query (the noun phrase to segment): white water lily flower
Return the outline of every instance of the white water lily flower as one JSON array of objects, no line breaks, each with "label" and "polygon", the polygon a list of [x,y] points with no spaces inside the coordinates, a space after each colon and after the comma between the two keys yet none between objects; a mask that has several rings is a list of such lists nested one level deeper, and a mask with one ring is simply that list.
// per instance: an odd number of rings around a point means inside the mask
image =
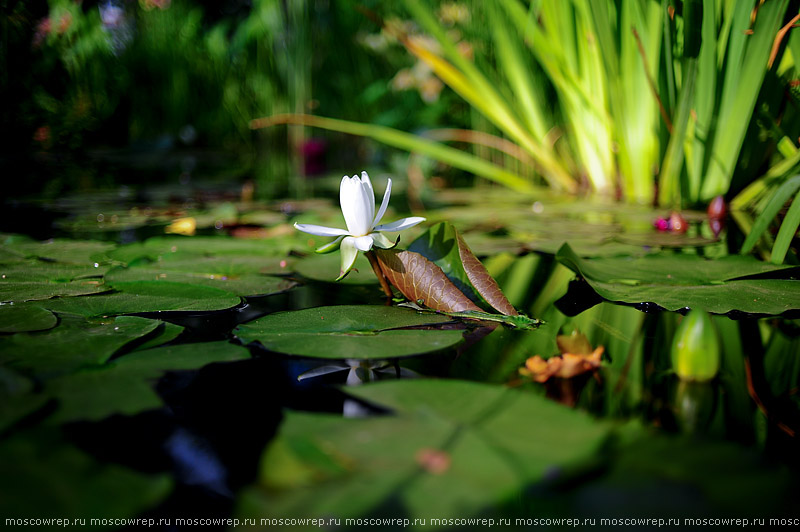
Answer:
[{"label": "white water lily flower", "polygon": [[294,223],[294,227],[301,231],[318,236],[336,236],[335,240],[316,250],[319,254],[332,251],[341,246],[342,255],[340,276],[336,280],[343,278],[352,268],[359,251],[369,252],[374,246],[385,249],[389,249],[397,245],[378,231],[400,231],[421,223],[426,218],[418,217],[404,218],[391,223],[378,225],[386,211],[391,193],[392,182],[389,178],[381,205],[376,214],[374,191],[368,174],[363,170],[361,177],[343,177],[340,186],[340,203],[347,229],[332,228],[318,225]]}]

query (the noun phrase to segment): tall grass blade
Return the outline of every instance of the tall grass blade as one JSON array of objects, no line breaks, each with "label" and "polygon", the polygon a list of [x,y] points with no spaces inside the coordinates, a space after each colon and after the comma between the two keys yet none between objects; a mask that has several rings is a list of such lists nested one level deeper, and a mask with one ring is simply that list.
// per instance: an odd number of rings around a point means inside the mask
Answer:
[{"label": "tall grass blade", "polygon": [[782,223],[772,249],[771,258],[772,263],[779,264],[783,263],[789,247],[800,225],[800,194],[796,194],[794,199]]},{"label": "tall grass blade", "polygon": [[800,187],[800,175],[796,175],[785,182],[775,191],[764,209],[756,219],[751,230],[747,236],[742,246],[740,253],[745,254],[749,253],[753,248],[761,236],[767,229],[770,223],[775,217],[783,206]]}]

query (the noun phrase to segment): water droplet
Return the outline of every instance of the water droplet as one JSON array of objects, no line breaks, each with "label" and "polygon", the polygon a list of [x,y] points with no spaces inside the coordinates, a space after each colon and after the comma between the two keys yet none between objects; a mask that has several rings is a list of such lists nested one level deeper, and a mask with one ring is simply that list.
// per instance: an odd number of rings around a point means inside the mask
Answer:
[{"label": "water droplet", "polygon": [[535,201],[532,207],[533,212],[539,214],[543,212],[544,208],[544,205],[539,201]]},{"label": "water droplet", "polygon": [[95,268],[98,268],[99,267],[99,263],[95,262],[94,265]]},{"label": "water droplet", "polygon": [[215,224],[215,228],[218,229],[218,230],[223,228],[223,222],[220,220],[216,220],[214,226]]},{"label": "water droplet", "polygon": [[103,222],[104,220],[104,215],[101,213],[97,215],[97,222]]},{"label": "water droplet", "polygon": [[115,327],[114,328],[115,331],[119,330],[119,327],[117,326]]}]

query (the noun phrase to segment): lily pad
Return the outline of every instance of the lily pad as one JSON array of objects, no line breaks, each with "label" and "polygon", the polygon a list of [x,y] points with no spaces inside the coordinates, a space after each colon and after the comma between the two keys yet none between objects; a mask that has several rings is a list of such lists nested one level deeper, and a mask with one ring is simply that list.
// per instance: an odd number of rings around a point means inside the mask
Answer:
[{"label": "lily pad", "polygon": [[184,327],[168,322],[161,322],[161,324],[153,331],[148,335],[146,341],[135,348],[134,351],[140,351],[153,348],[158,347],[170,342],[176,338],[184,331]]},{"label": "lily pad", "polygon": [[117,465],[100,463],[63,440],[57,431],[50,429],[40,429],[0,440],[0,513],[4,519],[41,518],[82,518],[119,519],[136,516],[157,504],[171,492],[172,484],[167,475],[145,475]]},{"label": "lily pad", "polygon": [[43,395],[34,393],[34,385],[33,381],[13,371],[6,367],[0,366],[0,433],[1,433],[26,416],[34,412],[44,405],[48,399]]},{"label": "lily pad", "polygon": [[490,516],[498,505],[525,498],[528,486],[556,477],[567,468],[579,472],[596,459],[609,433],[609,427],[578,411],[570,410],[542,397],[501,386],[459,381],[399,380],[348,388],[347,392],[359,398],[394,411],[396,415],[365,419],[350,419],[324,414],[287,413],[279,434],[264,453],[259,488],[245,491],[238,513],[242,516],[273,515],[290,518],[305,515],[325,515],[343,519],[364,517],[463,518],[477,515]]},{"label": "lily pad", "polygon": [[67,312],[90,317],[98,317],[147,312],[174,311],[192,312],[222,310],[234,307],[242,301],[238,296],[230,292],[212,287],[168,281],[131,281],[114,283],[114,287],[118,292],[88,296],[79,298],[65,298],[49,300],[43,303],[46,308],[59,312]]},{"label": "lily pad", "polygon": [[[217,288],[241,296],[267,295],[286,291],[297,284],[291,281],[258,273],[261,269],[267,267],[263,259],[251,258],[236,260],[226,257],[199,257],[194,259],[166,260],[151,264],[122,268],[115,268],[105,276],[107,283],[116,288],[119,283],[124,283],[142,281],[169,282]],[[276,259],[269,259],[276,262],[281,263]]]},{"label": "lily pad", "polygon": [[17,302],[47,299],[58,296],[74,296],[109,291],[109,287],[104,285],[101,277],[107,268],[100,267],[54,263],[38,261],[19,262],[0,264],[0,301],[7,302],[12,301]]},{"label": "lily pad", "polygon": [[163,257],[182,258],[231,256],[240,257],[285,257],[293,246],[294,240],[287,238],[277,238],[262,240],[236,239],[222,236],[218,237],[188,236],[153,237],[142,243],[136,243],[119,247],[108,254],[111,259],[127,264],[140,260],[156,261]]},{"label": "lily pad", "polygon": [[[777,315],[800,308],[800,280],[795,279],[800,272],[797,267],[762,262],[750,257],[736,255],[710,260],[695,255],[681,254],[663,254],[640,257],[582,259],[566,243],[558,252],[557,259],[585,279],[599,295],[611,301],[633,304],[647,302],[656,304],[668,310],[676,310],[688,307],[701,309],[720,314],[736,311],[755,314]],[[777,278],[763,278],[768,275]]]},{"label": "lily pad", "polygon": [[12,251],[30,258],[36,258],[65,263],[78,264],[94,264],[96,256],[103,256],[116,247],[116,245],[108,242],[68,240],[64,239],[54,239],[43,242],[18,242],[6,243],[5,246]]},{"label": "lily pad", "polygon": [[58,376],[85,367],[102,365],[121,347],[151,332],[159,325],[159,321],[136,317],[122,317],[100,321],[91,321],[79,316],[62,313],[58,327],[44,331],[19,333],[0,338],[0,363],[26,374],[33,375],[40,379]]},{"label": "lily pad", "polygon": [[131,415],[143,411],[163,407],[163,402],[153,388],[153,383],[167,371],[194,370],[212,363],[247,359],[250,355],[245,348],[226,342],[212,342],[199,344],[183,344],[139,351],[125,355],[102,367],[85,370],[48,381],[43,393],[58,400],[59,406],[49,421],[59,423],[81,420],[97,421],[114,414]]},{"label": "lily pad", "polygon": [[233,332],[245,343],[257,341],[270,350],[286,354],[329,359],[380,359],[402,357],[432,352],[450,347],[462,342],[462,330],[412,329],[407,328],[440,324],[451,320],[443,316],[420,314],[412,310],[393,307],[358,305],[343,305],[275,313],[239,326]]},{"label": "lily pad", "polygon": [[0,307],[0,333],[10,333],[36,331],[46,330],[56,326],[58,320],[51,312],[39,306],[33,305],[4,305]]},{"label": "lily pad", "polygon": [[[339,275],[341,264],[340,253],[313,254],[296,262],[295,271],[307,279],[324,282],[334,282]],[[373,271],[369,262],[363,254],[359,253],[356,259],[354,269],[344,278],[337,282],[341,283],[358,285],[377,284],[378,280]]]}]

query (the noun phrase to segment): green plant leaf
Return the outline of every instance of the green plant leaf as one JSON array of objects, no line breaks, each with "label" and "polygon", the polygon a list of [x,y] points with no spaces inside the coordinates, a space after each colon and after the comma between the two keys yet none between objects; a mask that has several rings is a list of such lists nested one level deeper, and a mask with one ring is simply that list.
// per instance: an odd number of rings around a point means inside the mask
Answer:
[{"label": "green plant leaf", "polygon": [[740,253],[745,254],[750,252],[783,206],[800,188],[800,174],[788,179],[777,188],[770,198],[764,209],[757,217],[742,246]]},{"label": "green plant leaf", "polygon": [[103,257],[117,246],[107,242],[54,239],[43,242],[24,241],[20,242],[7,242],[3,245],[10,250],[30,258],[36,258],[63,263],[91,265],[97,262],[96,257]]},{"label": "green plant leaf", "polygon": [[159,321],[136,317],[126,316],[103,320],[89,320],[80,316],[69,314],[59,314],[60,322],[57,327],[44,331],[19,333],[8,336],[0,337],[0,363],[26,374],[33,375],[40,379],[48,378],[67,373],[86,367],[102,365],[119,349],[131,342],[153,331],[159,325]]},{"label": "green plant leaf", "polygon": [[16,435],[0,442],[0,513],[6,518],[82,518],[117,519],[136,516],[163,500],[171,492],[172,484],[167,475],[145,475],[114,464],[102,464],[63,440],[57,430],[41,429]]},{"label": "green plant leaf", "polygon": [[103,278],[110,286],[116,288],[118,283],[125,283],[143,281],[170,282],[215,288],[241,296],[267,295],[282,292],[294,287],[297,283],[284,279],[263,275],[258,272],[265,267],[263,260],[256,258],[248,258],[241,260],[224,257],[199,257],[192,259],[166,260],[151,264],[134,266],[126,268],[114,268]]},{"label": "green plant leaf", "polygon": [[33,305],[4,305],[0,307],[0,333],[8,333],[25,332],[46,330],[56,326],[58,320],[51,312],[39,306]]},{"label": "green plant leaf", "polygon": [[348,388],[347,392],[361,399],[394,411],[394,415],[365,419],[349,419],[327,414],[288,413],[277,437],[263,455],[259,487],[245,491],[237,513],[242,516],[269,515],[292,517],[311,514],[350,518],[377,516],[418,518],[434,515],[442,518],[490,515],[501,504],[526,497],[525,488],[570,470],[581,471],[596,457],[609,433],[608,426],[538,396],[504,387],[463,381],[399,380]]},{"label": "green plant leaf", "polygon": [[42,305],[51,310],[72,313],[90,317],[98,317],[145,312],[176,311],[192,312],[222,310],[236,306],[242,301],[234,294],[217,288],[169,281],[131,281],[114,283],[117,292],[77,298],[67,298],[48,300]]},{"label": "green plant leaf", "polygon": [[98,293],[110,290],[110,287],[104,285],[100,277],[108,268],[100,267],[55,263],[38,261],[19,262],[0,264],[0,302],[18,302],[36,300],[43,300],[58,296],[73,296]]},{"label": "green plant leaf", "polygon": [[[800,308],[800,281],[793,278],[798,272],[796,267],[780,266],[737,255],[710,260],[695,255],[679,254],[663,254],[641,257],[581,259],[566,243],[559,251],[556,258],[586,280],[599,295],[609,300],[632,304],[650,302],[670,310],[676,310],[688,307],[703,309],[709,312],[721,314],[736,310],[747,313],[775,315]],[[758,278],[767,274],[777,278]]]},{"label": "green plant leaf", "polygon": [[161,324],[153,331],[148,335],[146,341],[135,348],[134,351],[140,351],[157,347],[170,342],[179,336],[184,331],[184,327],[168,322],[161,322]]},{"label": "green plant leaf", "polygon": [[0,434],[20,420],[42,407],[48,400],[46,396],[34,393],[34,382],[4,366],[0,366]]},{"label": "green plant leaf", "polygon": [[[307,279],[324,282],[334,282],[340,272],[341,258],[339,253],[312,254],[298,261],[295,266],[295,271]],[[345,277],[337,283],[356,285],[377,284],[378,280],[373,272],[369,262],[363,254],[359,253],[356,259],[354,269]]]},{"label": "green plant leaf", "polygon": [[442,316],[418,313],[412,310],[393,307],[358,305],[341,305],[275,313],[237,327],[233,333],[245,343],[258,342],[270,350],[286,354],[329,359],[383,359],[409,356],[437,351],[459,344],[462,339],[462,330],[423,329],[408,329],[412,327],[434,326],[451,320]]},{"label": "green plant leaf", "polygon": [[263,240],[237,239],[228,237],[182,236],[152,237],[141,243],[135,243],[120,247],[108,253],[109,257],[116,261],[126,264],[145,259],[153,261],[182,258],[187,259],[198,257],[235,257],[238,261],[244,257],[285,257],[294,244],[295,240],[288,238],[278,238]]},{"label": "green plant leaf", "polygon": [[163,407],[163,402],[152,387],[156,380],[168,371],[194,370],[212,363],[247,359],[250,355],[245,348],[225,342],[210,342],[201,344],[183,344],[144,350],[125,355],[104,366],[80,371],[47,381],[43,394],[58,399],[58,407],[48,422],[63,423],[81,420],[96,421],[114,414],[131,415],[144,411]]}]

